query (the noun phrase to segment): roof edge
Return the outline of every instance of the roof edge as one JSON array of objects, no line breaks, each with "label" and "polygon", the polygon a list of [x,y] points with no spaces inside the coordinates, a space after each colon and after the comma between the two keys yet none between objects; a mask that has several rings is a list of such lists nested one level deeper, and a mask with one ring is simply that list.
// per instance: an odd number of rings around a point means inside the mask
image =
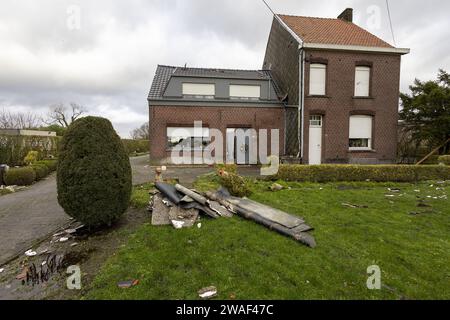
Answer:
[{"label": "roof edge", "polygon": [[279,14],[275,14],[274,17],[287,32],[301,45],[304,43],[303,39],[301,39],[299,35],[292,30],[282,19]]},{"label": "roof edge", "polygon": [[303,47],[307,49],[317,49],[330,50],[351,51],[368,52],[385,53],[389,53],[402,55],[409,54],[410,50],[409,48],[381,47],[364,46],[350,45],[339,45],[331,44],[309,43],[303,43]]}]

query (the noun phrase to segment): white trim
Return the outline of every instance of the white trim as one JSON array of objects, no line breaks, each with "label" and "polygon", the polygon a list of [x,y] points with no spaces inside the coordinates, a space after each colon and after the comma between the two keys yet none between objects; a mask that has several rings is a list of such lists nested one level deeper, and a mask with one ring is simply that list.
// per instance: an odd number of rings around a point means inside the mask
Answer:
[{"label": "white trim", "polygon": [[402,54],[406,54],[410,53],[410,48],[399,48],[377,47],[364,46],[348,45],[322,44],[314,43],[303,43],[303,48],[314,49],[321,49],[336,50],[351,51],[372,52],[387,53]]},{"label": "white trim", "polygon": [[300,46],[303,46],[304,42],[287,24],[277,15],[275,15],[275,17],[277,20],[282,26],[285,30],[289,32],[292,37],[298,42]]}]

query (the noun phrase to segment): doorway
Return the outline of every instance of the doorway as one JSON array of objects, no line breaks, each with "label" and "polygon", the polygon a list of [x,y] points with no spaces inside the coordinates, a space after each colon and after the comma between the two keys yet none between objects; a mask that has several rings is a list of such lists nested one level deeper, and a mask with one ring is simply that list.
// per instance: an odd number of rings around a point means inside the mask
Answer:
[{"label": "doorway", "polygon": [[309,165],[320,165],[322,162],[322,126],[323,120],[322,116],[318,115],[310,115],[309,130]]}]

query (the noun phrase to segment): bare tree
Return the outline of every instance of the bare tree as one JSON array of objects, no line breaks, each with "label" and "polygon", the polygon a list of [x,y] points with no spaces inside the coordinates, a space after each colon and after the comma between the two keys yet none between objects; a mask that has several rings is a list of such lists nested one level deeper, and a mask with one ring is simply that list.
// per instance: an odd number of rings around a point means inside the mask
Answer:
[{"label": "bare tree", "polygon": [[67,106],[61,103],[54,105],[50,106],[50,110],[47,116],[48,119],[45,122],[50,125],[51,124],[57,124],[61,126],[66,128],[73,122],[87,112],[87,111],[84,107],[80,105],[75,103],[71,103]]},{"label": "bare tree", "polygon": [[31,129],[40,127],[42,124],[40,117],[36,114],[32,112],[12,112],[3,108],[0,112],[0,128],[7,129]]},{"label": "bare tree", "polygon": [[146,122],[138,128],[135,129],[130,132],[132,139],[137,140],[149,140],[149,122]]}]

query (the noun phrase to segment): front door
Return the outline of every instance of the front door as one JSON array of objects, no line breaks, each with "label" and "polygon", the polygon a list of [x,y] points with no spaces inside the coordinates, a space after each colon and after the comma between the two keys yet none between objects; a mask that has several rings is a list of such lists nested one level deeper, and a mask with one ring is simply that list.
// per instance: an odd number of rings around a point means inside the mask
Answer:
[{"label": "front door", "polygon": [[314,116],[310,116],[309,137],[309,165],[320,165],[322,156],[322,116],[316,115],[312,115]]},{"label": "front door", "polygon": [[[242,165],[249,164],[250,162],[250,129],[246,128],[227,128],[226,135],[226,139],[227,163],[231,162]],[[245,136],[241,139],[237,138],[237,134],[242,134]]]}]

